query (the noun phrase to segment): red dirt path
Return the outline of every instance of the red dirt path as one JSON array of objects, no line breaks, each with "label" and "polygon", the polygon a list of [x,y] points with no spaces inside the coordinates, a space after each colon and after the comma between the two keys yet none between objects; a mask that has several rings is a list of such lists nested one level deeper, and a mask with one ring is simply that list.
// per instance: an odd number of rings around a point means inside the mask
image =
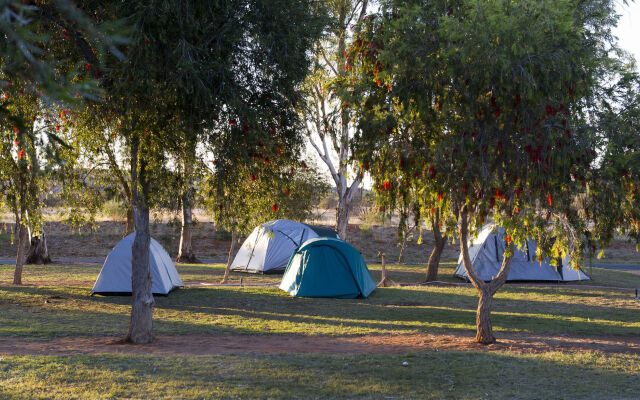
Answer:
[{"label": "red dirt path", "polygon": [[239,353],[290,353],[367,354],[399,354],[411,352],[452,351],[511,351],[521,353],[537,353],[551,351],[561,351],[576,352],[593,350],[608,353],[640,354],[640,337],[583,337],[557,336],[551,337],[522,334],[512,334],[498,333],[499,342],[486,346],[476,344],[470,334],[424,334],[387,335],[371,335],[352,337],[273,335],[247,336],[243,335],[224,335],[206,336],[196,335],[174,336],[158,336],[152,344],[144,345],[133,345],[124,343],[113,337],[68,337],[45,340],[37,340],[25,338],[0,338],[0,355],[64,355],[109,353],[114,354],[194,355],[209,355]]}]

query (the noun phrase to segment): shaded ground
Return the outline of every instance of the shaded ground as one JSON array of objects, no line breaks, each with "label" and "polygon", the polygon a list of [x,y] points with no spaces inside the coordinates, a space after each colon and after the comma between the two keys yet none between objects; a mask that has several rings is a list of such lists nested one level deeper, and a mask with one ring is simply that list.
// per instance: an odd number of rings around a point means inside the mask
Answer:
[{"label": "shaded ground", "polygon": [[542,336],[537,335],[500,333],[498,342],[489,346],[478,345],[470,334],[424,334],[388,335],[372,335],[339,337],[331,336],[264,335],[232,335],[224,334],[213,336],[193,335],[171,336],[158,336],[152,344],[144,345],[134,345],[123,343],[119,339],[112,337],[71,338],[67,337],[44,340],[35,340],[24,338],[0,338],[0,355],[42,355],[115,354],[192,355],[207,355],[245,353],[289,353],[366,354],[392,354],[417,353],[433,351],[493,351],[506,350],[519,353],[538,353],[552,351],[577,352],[595,350],[606,353],[640,354],[640,337],[602,337]]}]

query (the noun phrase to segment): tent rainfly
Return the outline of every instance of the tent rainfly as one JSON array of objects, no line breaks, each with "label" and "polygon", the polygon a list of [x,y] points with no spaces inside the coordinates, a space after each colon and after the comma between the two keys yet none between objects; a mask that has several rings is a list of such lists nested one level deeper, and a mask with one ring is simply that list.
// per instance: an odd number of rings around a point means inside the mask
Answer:
[{"label": "tent rainfly", "polygon": [[295,297],[319,297],[348,298],[367,297],[377,287],[360,253],[345,241],[332,238],[315,238],[307,241],[299,248],[295,252],[290,260],[279,287]]},{"label": "tent rainfly", "polygon": [[320,237],[327,237],[338,238],[337,232],[329,228],[309,225],[289,220],[280,219],[268,222],[256,227],[244,242],[235,257],[230,268],[232,271],[241,272],[269,274],[276,273],[283,273],[291,256],[298,247],[308,239]]},{"label": "tent rainfly", "polygon": [[[565,257],[557,267],[551,265],[546,258],[540,263],[536,258],[536,241],[529,239],[523,248],[515,248],[507,281],[566,281],[589,280],[590,278],[580,270],[576,270],[569,267],[569,258]],[[485,281],[490,281],[497,275],[501,267],[505,246],[503,231],[500,227],[496,228],[492,225],[487,225],[479,233],[477,238],[469,240],[469,255],[473,266],[479,277]],[[461,254],[458,261],[458,265],[454,275],[463,279],[468,279],[463,263]]]},{"label": "tent rainfly", "polygon": [[[136,233],[132,233],[121,240],[108,255],[92,290],[92,294],[101,294],[105,295],[118,294],[131,294],[132,290],[132,248]],[[165,295],[183,285],[174,264],[169,255],[157,241],[151,238],[149,249],[149,261],[152,277],[152,294]]]}]

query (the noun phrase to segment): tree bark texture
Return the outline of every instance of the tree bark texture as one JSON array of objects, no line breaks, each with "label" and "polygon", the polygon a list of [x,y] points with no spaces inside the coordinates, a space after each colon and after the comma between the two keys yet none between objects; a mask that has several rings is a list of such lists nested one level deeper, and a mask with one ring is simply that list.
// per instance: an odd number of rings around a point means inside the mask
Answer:
[{"label": "tree bark texture", "polygon": [[136,234],[132,249],[132,306],[130,326],[125,341],[137,344],[151,343],[152,339],[152,319],[154,304],[154,299],[152,293],[152,278],[149,263],[149,246],[150,242],[148,196],[149,185],[147,181],[144,148],[140,152],[139,173],[138,171],[139,139],[134,133],[131,140],[131,165],[133,212]]},{"label": "tree bark texture", "polygon": [[340,238],[347,241],[348,233],[348,225],[350,210],[350,201],[347,201],[346,196],[340,196],[336,213],[336,224],[337,232]]},{"label": "tree bark texture", "polygon": [[22,284],[22,280],[23,262],[25,258],[25,251],[27,246],[28,238],[28,231],[26,226],[20,222],[18,230],[18,250],[17,254],[15,267],[14,272],[13,284],[20,285]]},{"label": "tree bark texture", "polygon": [[30,241],[30,246],[27,255],[26,260],[26,264],[38,264],[38,265],[51,263],[51,259],[49,255],[48,250],[46,239],[46,235],[43,228],[41,228],[40,235],[35,235],[31,236]]},{"label": "tree bark texture", "polygon": [[429,282],[431,281],[435,281],[437,278],[441,256],[446,243],[444,238],[441,233],[439,225],[440,219],[440,211],[441,210],[437,209],[432,222],[432,229],[434,237],[434,247],[430,255],[428,262],[427,268],[426,277],[425,281]]},{"label": "tree bark texture", "polygon": [[[506,281],[510,268],[512,256],[507,257],[503,257],[501,268],[496,277],[489,282],[484,282],[476,273],[471,262],[468,249],[468,212],[465,205],[461,210],[459,216],[460,239],[461,251],[463,258],[463,264],[470,281],[477,290],[479,294],[479,300],[476,318],[477,328],[476,341],[481,344],[490,344],[496,341],[492,331],[492,326],[490,318],[492,301],[494,295],[497,291]],[[511,251],[513,245],[510,243],[506,243],[506,251]]]},{"label": "tree bark texture", "polygon": [[127,210],[126,219],[127,217],[126,224],[126,230],[125,237],[134,232],[135,232],[135,225],[133,215],[132,205],[130,202]]},{"label": "tree bark texture", "polygon": [[220,283],[227,283],[231,265],[233,260],[234,255],[237,242],[237,237],[236,230],[232,228],[231,235],[232,233],[231,243],[228,255],[228,260],[223,278]]}]

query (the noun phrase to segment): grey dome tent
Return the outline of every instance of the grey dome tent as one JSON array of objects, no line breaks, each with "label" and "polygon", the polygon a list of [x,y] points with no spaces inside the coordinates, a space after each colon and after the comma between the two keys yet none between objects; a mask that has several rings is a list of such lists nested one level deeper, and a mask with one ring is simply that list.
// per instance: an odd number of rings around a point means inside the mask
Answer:
[{"label": "grey dome tent", "polygon": [[[507,281],[567,281],[590,280],[588,276],[581,271],[569,267],[569,258],[565,257],[558,266],[552,266],[546,258],[540,263],[536,258],[536,241],[529,239],[523,248],[515,248]],[[473,266],[479,277],[485,281],[490,281],[497,275],[500,269],[505,249],[505,243],[503,239],[503,228],[487,225],[479,233],[477,238],[469,240],[469,255]],[[461,254],[459,258],[455,276],[466,280],[468,279],[463,263]]]},{"label": "grey dome tent", "polygon": [[[121,240],[108,255],[92,290],[92,294],[132,294],[132,266],[131,259],[133,242],[136,234],[132,233]],[[174,264],[169,255],[157,241],[151,237],[149,251],[149,261],[152,277],[152,293],[164,295],[183,285]]]},{"label": "grey dome tent", "polygon": [[273,273],[283,273],[291,256],[298,247],[308,239],[322,237],[339,238],[337,233],[331,229],[283,219],[279,219],[262,224],[255,228],[239,249],[230,267],[231,271],[268,274]]}]

